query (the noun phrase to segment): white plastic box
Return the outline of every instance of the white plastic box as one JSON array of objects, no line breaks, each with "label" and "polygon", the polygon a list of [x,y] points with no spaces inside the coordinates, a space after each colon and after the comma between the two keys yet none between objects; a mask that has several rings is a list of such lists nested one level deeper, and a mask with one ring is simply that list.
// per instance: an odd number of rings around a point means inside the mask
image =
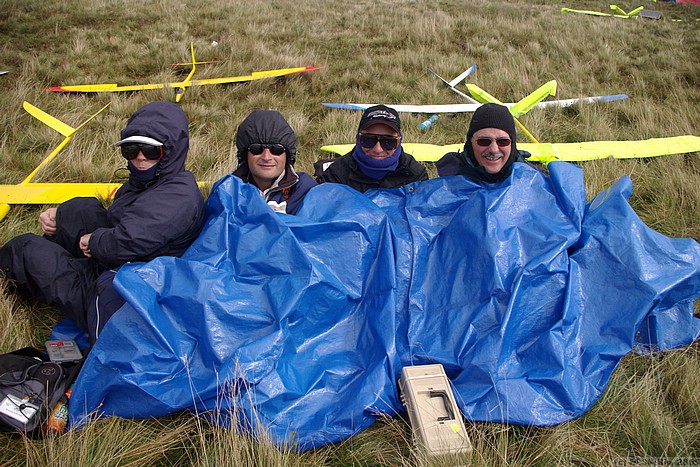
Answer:
[{"label": "white plastic box", "polygon": [[399,385],[402,400],[408,413],[416,446],[424,449],[429,455],[434,456],[449,454],[471,453],[472,447],[470,440],[466,432],[463,420],[456,403],[450,384],[441,364],[410,366],[403,368]]}]

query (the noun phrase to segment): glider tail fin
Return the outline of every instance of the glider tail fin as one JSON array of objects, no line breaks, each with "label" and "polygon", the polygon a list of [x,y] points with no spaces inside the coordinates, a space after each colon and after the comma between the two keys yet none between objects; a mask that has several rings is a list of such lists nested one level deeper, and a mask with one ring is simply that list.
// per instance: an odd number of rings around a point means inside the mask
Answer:
[{"label": "glider tail fin", "polygon": [[27,112],[33,116],[65,136],[65,138],[58,147],[51,152],[21,183],[24,184],[30,182],[39,170],[53,160],[56,156],[66,145],[70,140],[74,136],[75,132],[107,108],[110,104],[109,103],[104,106],[97,112],[87,119],[76,128],[73,128],[42,110],[24,101],[23,106]]},{"label": "glider tail fin", "polygon": [[[471,84],[466,84],[469,91],[479,102],[484,103],[489,103],[489,102],[498,104],[503,105],[503,103],[487,92],[475,85]],[[532,142],[537,143],[537,139],[532,134],[519,120],[510,107],[509,110],[513,116],[515,122],[518,126],[526,135]]]},{"label": "glider tail fin", "polygon": [[503,103],[499,100],[484,90],[477,86],[472,84],[466,84],[467,88],[471,95],[480,103],[494,103],[503,105]]},{"label": "glider tail fin", "polygon": [[475,65],[473,65],[470,67],[461,74],[447,84],[451,85],[450,86],[454,87],[464,80],[467,76],[471,75],[476,69],[478,67]]},{"label": "glider tail fin", "polygon": [[[40,170],[55,158],[58,154],[68,143],[72,138],[78,129],[91,120],[109,106],[109,104],[106,105],[76,128],[74,128],[40,109],[25,101],[23,101],[23,108],[31,115],[57,131],[65,137],[63,141],[19,184],[21,185],[28,184]],[[8,204],[0,204],[0,221],[8,214],[10,207]]]},{"label": "glider tail fin", "polygon": [[23,103],[23,108],[31,115],[60,133],[65,137],[72,136],[77,129],[72,127],[47,113],[40,109],[25,101]]},{"label": "glider tail fin", "polygon": [[[190,44],[191,54],[191,58],[192,60],[191,65],[192,67],[190,72],[183,82],[184,83],[189,83],[193,76],[196,70],[196,63],[194,50],[193,43]],[[184,85],[176,89],[176,101],[178,104],[184,95],[185,89]]]},{"label": "glider tail fin", "polygon": [[557,82],[555,80],[551,80],[543,85],[527,96],[519,101],[510,109],[512,114],[516,117],[523,115],[533,108],[536,105],[547,97],[556,95]]},{"label": "glider tail fin", "polygon": [[454,86],[463,80],[476,69],[476,65],[474,65],[466,70],[456,78],[450,82],[449,82],[436,73],[435,71],[428,67],[426,67],[427,70],[443,82],[448,88],[454,92],[472,103],[476,104],[479,103],[478,101],[456,89]]}]

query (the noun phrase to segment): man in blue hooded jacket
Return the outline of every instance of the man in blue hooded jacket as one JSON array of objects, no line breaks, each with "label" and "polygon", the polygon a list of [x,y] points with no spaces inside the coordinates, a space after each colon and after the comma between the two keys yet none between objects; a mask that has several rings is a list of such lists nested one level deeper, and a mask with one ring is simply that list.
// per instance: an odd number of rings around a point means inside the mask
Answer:
[{"label": "man in blue hooded jacket", "polygon": [[112,286],[112,280],[119,267],[128,262],[148,261],[159,256],[180,256],[198,236],[204,221],[204,200],[192,173],[184,169],[189,146],[188,118],[178,105],[168,102],[152,102],[138,109],[121,132],[121,139],[116,143],[127,162],[130,177],[116,193],[112,204],[106,210],[97,198],[75,198],[41,213],[38,220],[44,236],[27,233],[11,239],[0,250],[0,269],[16,286],[42,302],[56,307],[64,315],[72,318],[79,327],[87,332],[93,343],[106,321],[124,302]]}]

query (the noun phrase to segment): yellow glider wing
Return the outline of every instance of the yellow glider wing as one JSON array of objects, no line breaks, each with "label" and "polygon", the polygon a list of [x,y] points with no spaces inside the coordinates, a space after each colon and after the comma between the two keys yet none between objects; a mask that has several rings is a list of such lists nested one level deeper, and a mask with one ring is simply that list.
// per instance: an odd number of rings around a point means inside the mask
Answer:
[{"label": "yellow glider wing", "polygon": [[[530,152],[532,156],[527,160],[532,162],[547,163],[556,160],[571,162],[578,162],[610,158],[621,159],[654,157],[677,154],[700,152],[700,137],[691,135],[632,141],[598,141],[571,143],[517,143],[518,148]],[[460,143],[443,146],[417,143],[403,143],[402,147],[406,152],[412,154],[415,159],[424,162],[435,162],[447,153],[462,150],[464,143]],[[321,150],[341,155],[348,153],[352,150],[354,144],[324,145]]]},{"label": "yellow glider wing", "polygon": [[[76,197],[96,197],[100,199],[112,199],[122,184],[118,183],[31,183],[24,185],[0,185],[0,203],[9,205],[18,204],[59,204]],[[211,187],[212,182],[197,182],[200,188]]]},{"label": "yellow glider wing", "polygon": [[518,148],[531,152],[532,157],[527,160],[545,163],[555,160],[578,162],[609,158],[622,159],[644,158],[696,152],[700,152],[700,137],[691,135],[630,141],[594,141],[574,143],[542,143],[538,144],[518,143]]},{"label": "yellow glider wing", "polygon": [[111,199],[122,184],[116,183],[31,183],[24,185],[0,185],[0,203],[9,204],[59,204],[76,197],[96,197],[102,199]]}]

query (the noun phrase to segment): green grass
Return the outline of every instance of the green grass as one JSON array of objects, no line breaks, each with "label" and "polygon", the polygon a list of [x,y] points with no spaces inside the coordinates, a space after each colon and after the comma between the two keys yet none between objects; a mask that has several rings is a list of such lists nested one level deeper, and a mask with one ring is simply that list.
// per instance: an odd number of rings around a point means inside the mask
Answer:
[{"label": "green grass", "polygon": [[[479,70],[467,80],[505,101],[519,100],[544,82],[556,78],[559,98],[625,93],[632,98],[617,103],[532,111],[521,120],[540,141],[627,140],[700,133],[700,34],[700,6],[646,1],[618,5],[626,11],[640,5],[663,12],[663,20],[626,20],[561,13],[561,7],[607,11],[608,3],[591,1],[517,0],[433,0],[326,2],[320,0],[204,1],[100,0],[8,1],[0,9],[0,69],[11,72],[0,79],[0,183],[20,183],[63,138],[24,112],[21,105],[24,99],[75,127],[107,102],[111,106],[87,125],[34,181],[115,182],[124,164],[113,145],[126,120],[138,107],[152,100],[175,100],[170,90],[124,94],[70,95],[48,93],[43,88],[60,84],[168,82],[181,77],[169,64],[189,61],[189,43],[193,42],[199,60],[221,60],[198,68],[196,77],[216,77],[291,66],[322,65],[323,70],[276,80],[189,89],[181,103],[191,122],[191,148],[188,166],[200,180],[215,180],[235,168],[234,129],[255,108],[278,108],[297,132],[299,169],[312,173],[313,161],[329,156],[318,149],[324,144],[352,142],[360,113],[323,108],[320,102],[459,103],[460,99],[424,70],[427,65],[449,80],[476,62]],[[700,344],[652,358],[628,356],[621,362],[601,400],[583,417],[556,427],[538,428],[479,423],[467,425],[475,449],[470,459],[430,460],[412,447],[409,427],[400,419],[387,418],[347,441],[301,454],[274,448],[270,443],[211,426],[193,416],[180,414],[157,420],[136,421],[113,419],[94,422],[81,431],[40,441],[0,434],[0,466],[11,465],[468,465],[685,465],[700,458]],[[693,153],[646,160],[607,160],[582,163],[589,198],[627,174],[634,183],[631,205],[648,225],[668,236],[700,238],[700,159]],[[0,352],[26,345],[40,346],[59,317],[56,311],[8,291],[0,292]],[[426,115],[402,115],[405,141],[441,144],[462,142],[471,116],[467,114],[444,115],[427,133],[416,128]],[[0,225],[0,242],[26,231],[36,231],[40,206],[14,206]]]}]

